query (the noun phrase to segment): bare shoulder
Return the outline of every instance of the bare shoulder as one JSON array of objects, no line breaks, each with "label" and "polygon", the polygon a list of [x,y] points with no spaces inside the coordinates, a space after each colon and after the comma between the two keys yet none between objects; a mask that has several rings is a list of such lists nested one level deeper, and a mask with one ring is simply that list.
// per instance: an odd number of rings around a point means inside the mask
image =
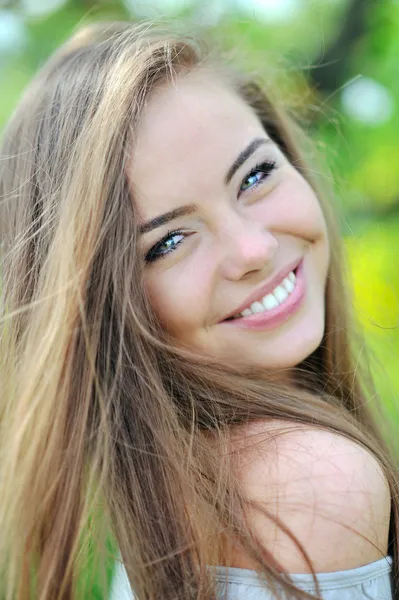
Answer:
[{"label": "bare shoulder", "polygon": [[[235,441],[236,453],[235,466],[247,498],[258,503],[274,517],[278,517],[292,531],[308,552],[317,571],[330,571],[350,569],[375,561],[386,555],[387,550],[390,510],[390,493],[388,485],[379,463],[369,451],[356,443],[340,435],[311,426],[291,425],[276,421],[271,424],[257,423],[246,430],[245,435]],[[273,524],[272,520],[257,510],[250,509],[250,522],[262,542],[290,572],[305,572],[309,570],[295,543],[283,532]],[[236,566],[249,567],[244,558],[237,556]]]}]

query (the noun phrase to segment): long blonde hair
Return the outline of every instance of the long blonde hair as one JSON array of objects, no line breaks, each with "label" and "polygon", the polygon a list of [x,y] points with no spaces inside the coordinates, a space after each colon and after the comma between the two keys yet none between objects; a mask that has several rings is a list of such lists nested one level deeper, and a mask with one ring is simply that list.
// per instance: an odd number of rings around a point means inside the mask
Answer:
[{"label": "long blonde hair", "polygon": [[207,565],[219,564],[221,535],[237,539],[256,563],[265,580],[303,599],[311,596],[296,589],[283,569],[245,526],[245,500],[231,468],[229,453],[225,451],[233,427],[260,418],[315,425],[344,435],[370,450],[385,471],[392,493],[392,520],[389,550],[394,559],[393,575],[396,587],[398,558],[395,528],[398,521],[397,464],[384,438],[383,428],[354,355],[342,249],[330,197],[323,192],[307,162],[301,131],[280,105],[275,105],[261,85],[236,74],[225,78],[258,114],[271,137],[317,191],[327,221],[332,254],[326,293],[326,332],[319,350],[299,367],[296,389],[281,385],[271,374],[244,373],[209,364],[175,348],[154,319],[141,286],[142,266],[136,251],[136,213],[125,170],[143,105],[156,86],[173,81],[174,75],[209,66],[202,43],[147,24],[116,23],[91,25],[81,30],[54,55],[30,85],[4,133],[0,157],[1,319],[0,578],[5,599],[68,600],[80,596],[76,582],[88,541],[103,548],[97,529],[105,522],[114,536],[134,592],[140,600],[215,599],[215,584]]}]

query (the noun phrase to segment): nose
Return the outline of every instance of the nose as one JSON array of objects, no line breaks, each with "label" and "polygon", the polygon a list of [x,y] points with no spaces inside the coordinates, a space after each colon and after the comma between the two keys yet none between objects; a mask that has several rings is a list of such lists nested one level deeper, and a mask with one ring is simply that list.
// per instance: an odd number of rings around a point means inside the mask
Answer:
[{"label": "nose", "polygon": [[235,218],[230,218],[226,224],[220,242],[223,249],[223,257],[221,266],[224,277],[230,280],[240,280],[249,275],[261,272],[268,268],[277,251],[279,244],[276,238],[263,224],[245,219],[236,216]]}]

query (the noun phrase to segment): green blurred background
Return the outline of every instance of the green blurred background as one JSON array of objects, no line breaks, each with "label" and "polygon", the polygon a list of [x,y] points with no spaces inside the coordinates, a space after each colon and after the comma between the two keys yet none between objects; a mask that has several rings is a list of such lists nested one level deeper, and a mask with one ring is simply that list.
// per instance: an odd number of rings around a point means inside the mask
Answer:
[{"label": "green blurred background", "polygon": [[399,97],[399,0],[81,0],[22,0],[18,3],[0,0],[0,131],[11,113],[21,92],[35,71],[55,48],[80,24],[98,19],[136,19],[166,17],[182,19],[215,35],[219,42],[247,67],[262,71],[262,65],[272,66],[273,79],[292,105],[310,107],[306,116],[307,126],[327,164],[334,179],[335,192],[343,214],[343,231],[353,272],[355,308],[375,357],[374,372],[379,390],[393,414],[398,414],[395,399],[399,391],[399,300]]}]

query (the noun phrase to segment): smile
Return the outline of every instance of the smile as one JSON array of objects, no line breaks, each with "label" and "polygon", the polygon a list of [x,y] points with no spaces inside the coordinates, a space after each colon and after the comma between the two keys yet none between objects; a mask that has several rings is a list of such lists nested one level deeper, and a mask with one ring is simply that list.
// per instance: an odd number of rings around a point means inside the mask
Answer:
[{"label": "smile", "polygon": [[266,295],[259,301],[254,302],[247,308],[237,315],[236,314],[233,318],[247,317],[256,314],[272,310],[284,303],[295,289],[296,285],[296,276],[293,270],[291,271],[272,292]]},{"label": "smile", "polygon": [[251,303],[245,308],[238,313],[224,320],[222,325],[235,326],[252,329],[260,329],[265,330],[274,328],[286,321],[291,315],[297,311],[302,304],[305,294],[305,281],[303,269],[303,260],[299,265],[287,273],[277,284],[270,292]]}]

